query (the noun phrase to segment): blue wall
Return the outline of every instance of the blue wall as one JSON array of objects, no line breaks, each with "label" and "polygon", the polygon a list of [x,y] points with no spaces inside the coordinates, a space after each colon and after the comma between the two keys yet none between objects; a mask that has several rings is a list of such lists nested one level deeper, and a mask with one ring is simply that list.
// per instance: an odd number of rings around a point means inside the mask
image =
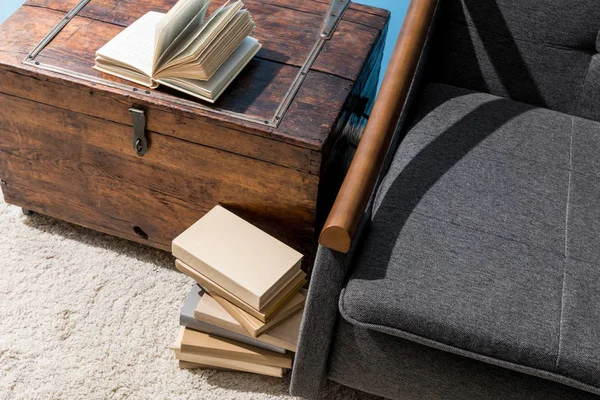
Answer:
[{"label": "blue wall", "polygon": [[405,15],[409,4],[409,0],[358,0],[355,2],[370,5],[386,9],[391,11],[391,19],[387,39],[383,62],[382,75],[381,73],[380,84],[389,61]]},{"label": "blue wall", "polygon": [[[391,11],[392,14],[388,35],[384,57],[384,68],[386,67],[390,59],[391,53],[400,29],[408,4],[409,0],[358,0],[357,2],[387,9]],[[25,0],[0,0],[0,23],[10,16]]]},{"label": "blue wall", "polygon": [[2,22],[12,14],[24,1],[25,0],[0,0],[0,23]]}]

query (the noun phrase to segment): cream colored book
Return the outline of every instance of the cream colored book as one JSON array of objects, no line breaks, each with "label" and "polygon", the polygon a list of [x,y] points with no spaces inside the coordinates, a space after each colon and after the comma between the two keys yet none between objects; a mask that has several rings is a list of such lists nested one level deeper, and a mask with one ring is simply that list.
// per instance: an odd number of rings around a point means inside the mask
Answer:
[{"label": "cream colored book", "polygon": [[305,293],[298,292],[276,312],[272,318],[266,323],[261,321],[218,295],[212,295],[213,298],[235,319],[255,338],[271,330],[304,308],[305,298]]},{"label": "cream colored book", "polygon": [[277,377],[283,377],[285,370],[284,368],[258,364],[230,359],[211,356],[206,356],[198,354],[185,352],[181,350],[181,340],[183,336],[183,332],[181,332],[172,347],[177,360],[189,363],[199,364],[205,367],[212,368],[223,369],[253,373]]},{"label": "cream colored book", "polygon": [[[250,335],[228,312],[209,295],[205,293],[202,297],[194,313],[194,317],[198,320],[237,333],[248,336]],[[300,325],[302,318],[302,312],[299,312],[294,315],[270,331],[258,337],[257,339],[266,343],[289,350],[296,353]]]},{"label": "cream colored book", "polygon": [[216,206],[202,218],[172,241],[173,255],[204,276],[255,309],[262,310],[300,270],[302,255],[288,246],[222,207]]},{"label": "cream colored book", "polygon": [[181,272],[192,278],[204,289],[208,292],[226,298],[226,299],[261,321],[266,322],[275,315],[284,304],[291,299],[293,295],[305,285],[306,281],[306,274],[300,270],[297,273],[283,289],[266,305],[262,311],[258,311],[231,293],[221,287],[186,264],[179,260],[176,260],[176,268]]},{"label": "cream colored book", "polygon": [[154,89],[161,84],[210,102],[214,102],[261,48],[260,43],[254,38],[247,36],[255,29],[255,24],[249,12],[243,9],[244,3],[240,0],[225,4],[209,17],[205,19],[210,0],[180,0],[167,14],[149,12],[129,26],[96,52],[95,69]]},{"label": "cream colored book", "polygon": [[209,335],[205,333],[196,331],[182,327],[183,333],[180,346],[182,352],[229,359],[284,368],[292,368],[293,353],[288,352],[284,354],[274,352],[238,342],[232,340]]},{"label": "cream colored book", "polygon": [[278,377],[283,377],[286,369],[282,368],[233,360],[188,353],[185,353],[174,349],[175,357],[180,361],[184,361],[189,363],[202,364],[205,368],[216,369],[223,369],[233,371],[247,372],[269,376]]}]

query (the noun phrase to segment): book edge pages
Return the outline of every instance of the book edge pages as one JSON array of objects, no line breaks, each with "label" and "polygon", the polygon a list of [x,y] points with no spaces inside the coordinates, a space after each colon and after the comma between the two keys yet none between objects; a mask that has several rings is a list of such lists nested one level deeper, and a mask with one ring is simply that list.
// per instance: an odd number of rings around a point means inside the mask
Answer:
[{"label": "book edge pages", "polygon": [[207,291],[211,290],[213,292],[222,292],[226,296],[231,296],[242,309],[243,307],[246,311],[260,319],[265,317],[252,307],[235,296],[231,295],[219,286],[205,277],[196,270],[190,267],[190,266],[179,259],[176,259],[176,269],[195,280],[197,283]]},{"label": "book edge pages", "polygon": [[[290,351],[295,353],[297,349],[297,338],[296,336],[296,343],[280,337],[282,335],[276,336],[279,330],[285,329],[285,325],[292,322],[291,321],[295,316],[294,314],[290,319],[285,321],[279,326],[275,328],[270,332],[263,335],[256,339],[264,342]],[[206,313],[202,310],[199,309],[200,304],[194,312],[195,319],[206,322],[210,321],[211,324],[227,330],[232,330],[228,323],[222,319]],[[241,325],[235,321],[236,325],[233,332],[239,333],[246,336],[251,337]],[[221,308],[223,313],[229,315],[218,303],[215,304]],[[207,294],[207,295],[210,299],[211,295]]]},{"label": "book edge pages", "polygon": [[210,296],[196,284],[194,283],[181,309],[179,321],[180,325],[192,330],[203,332],[212,335],[236,341],[282,354],[286,352],[286,348],[272,344],[264,340],[252,337],[246,334],[245,330],[241,329],[239,333],[235,326],[233,329],[221,327],[217,319],[207,315],[208,318],[202,319],[196,318],[196,311],[199,307],[202,300],[205,295],[208,299]]},{"label": "book edge pages", "polygon": [[[252,337],[257,338],[266,333],[285,321],[304,308],[305,301],[305,297],[302,293],[298,292],[274,314],[272,319],[265,323],[259,320],[220,296],[216,295],[212,295],[213,299],[219,303],[228,313],[241,324]],[[294,302],[294,297],[301,297]]]},{"label": "book edge pages", "polygon": [[263,322],[267,322],[269,318],[297,292],[306,284],[306,274],[300,270],[297,274],[294,280],[289,283],[286,287],[282,289],[280,298],[274,298],[267,306],[266,311],[258,311],[237,297],[221,287],[182,261],[178,259],[176,261],[176,269],[195,280],[201,287],[210,293],[211,292],[227,299],[237,306]]},{"label": "book edge pages", "polygon": [[272,288],[265,292],[261,298],[260,304],[261,302],[262,307],[266,307],[278,294],[296,278],[298,274],[292,271],[301,271],[301,266],[302,258],[299,259],[295,265],[291,268],[289,272],[280,278],[280,279]]},{"label": "book edge pages", "polygon": [[[154,47],[150,48],[150,42],[149,37],[151,34],[154,40],[156,27],[164,17],[165,14],[153,11],[148,12],[126,27],[101,47],[95,53],[96,57],[101,57],[108,60],[113,60],[139,71],[150,78],[152,77],[152,58],[154,55]],[[147,59],[147,63],[141,61]],[[134,58],[132,55],[138,55]],[[142,40],[138,39],[142,36]],[[147,31],[152,28],[152,31]],[[129,80],[129,78],[122,78]]]},{"label": "book edge pages", "polygon": [[[234,71],[228,79],[220,82],[224,82],[212,96],[208,97],[194,91],[182,87],[168,81],[168,78],[157,79],[158,83],[166,86],[181,92],[208,102],[214,104],[218,99],[251,61],[252,61],[255,55],[259,52],[262,46],[259,42],[253,49],[252,51],[248,52],[247,57],[242,60],[236,67]],[[218,71],[213,74],[217,75]],[[222,64],[225,65],[227,61]],[[233,55],[229,57],[233,57]]]}]

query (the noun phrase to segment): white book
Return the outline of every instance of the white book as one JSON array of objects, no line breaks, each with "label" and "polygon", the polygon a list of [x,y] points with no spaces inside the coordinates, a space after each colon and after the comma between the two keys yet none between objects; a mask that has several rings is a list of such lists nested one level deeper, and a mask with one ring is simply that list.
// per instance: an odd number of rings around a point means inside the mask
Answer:
[{"label": "white book", "polygon": [[298,252],[222,207],[217,205],[201,219],[172,241],[172,251],[174,256],[207,278],[255,309],[262,310],[300,270],[302,255]]},{"label": "white book", "polygon": [[205,20],[205,15],[211,0],[180,0],[167,14],[149,12],[129,26],[96,52],[95,69],[154,89],[161,84],[213,103],[261,48],[260,43],[249,35],[256,26],[249,12],[243,9],[242,0],[226,4]]}]

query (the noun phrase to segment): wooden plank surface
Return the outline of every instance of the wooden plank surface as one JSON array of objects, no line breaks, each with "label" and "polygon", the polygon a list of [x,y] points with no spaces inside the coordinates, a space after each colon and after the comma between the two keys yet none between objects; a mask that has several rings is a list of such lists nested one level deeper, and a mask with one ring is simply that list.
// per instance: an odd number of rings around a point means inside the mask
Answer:
[{"label": "wooden plank surface", "polygon": [[[106,18],[106,22],[121,23],[128,20],[129,24],[148,11],[167,12],[178,0],[146,0],[143,7],[130,7],[129,2],[114,0],[93,0],[84,9],[80,15],[95,19]],[[352,2],[343,17],[343,21],[353,22],[375,29],[382,30],[390,15],[389,11],[382,9]],[[249,7],[259,5],[270,5],[311,14],[324,18],[330,4],[328,0],[245,0],[244,3]],[[80,0],[27,0],[24,4],[33,6],[44,7],[62,11],[73,8]],[[212,11],[224,3],[224,0],[214,0],[210,10]]]},{"label": "wooden plank surface", "polygon": [[[266,137],[252,134],[236,129],[212,123],[206,118],[192,118],[151,107],[147,104],[139,103],[135,105],[146,110],[148,118],[147,129],[156,132],[219,149],[317,175],[320,168],[320,157],[314,151]],[[47,102],[50,97],[55,107],[115,122],[125,125],[132,125],[128,109],[132,104],[127,100],[112,96],[107,96],[100,92],[74,87],[69,87],[49,81],[41,81],[19,73],[0,70],[0,92],[42,103]]]},{"label": "wooden plank surface", "polygon": [[[260,161],[200,146],[167,136],[149,132],[152,148],[143,158],[133,155],[130,148],[130,127],[6,95],[0,95],[0,173],[7,200],[13,198],[48,208],[51,215],[73,216],[82,226],[97,226],[130,235],[134,233],[134,227],[139,226],[148,236],[148,240],[164,246],[218,203],[243,211],[246,218],[303,253],[311,252],[319,177]],[[36,115],[36,118],[24,119],[21,115]],[[43,194],[30,197],[31,191]]]},{"label": "wooden plank surface", "polygon": [[[290,0],[245,0],[245,6],[252,14],[257,26],[253,36],[257,37],[263,45],[258,57],[299,67],[303,65],[318,38],[328,4],[311,1],[303,2],[294,2]],[[385,24],[385,20],[374,23],[374,27],[344,19],[333,37],[323,51],[323,57],[314,64],[313,69],[323,72],[338,75],[351,80],[355,80],[370,48],[368,44],[374,41]],[[124,27],[129,25],[149,11],[167,12],[176,2],[175,0],[142,0],[131,1],[109,0],[91,0],[85,8],[79,12],[78,16]],[[79,0],[28,0],[27,5],[47,8],[64,12],[68,12]],[[226,0],[215,0],[210,4],[209,13],[213,12]],[[362,17],[373,18],[372,14],[361,12]]]},{"label": "wooden plank surface", "polygon": [[[286,94],[299,70],[295,67],[262,59],[253,59],[228,89],[226,95],[220,97],[214,106],[206,105],[211,108],[218,108],[259,118],[261,120],[272,120],[276,110]],[[146,88],[95,70],[93,69],[96,51],[123,29],[122,27],[81,17],[75,17],[65,28],[40,54],[35,60],[42,63],[64,68],[77,73],[81,73],[122,83],[145,92]],[[179,92],[161,87],[155,91],[189,99],[196,101],[193,97],[184,95]]]},{"label": "wooden plank surface", "polygon": [[[179,94],[173,95],[167,90],[148,91],[144,88],[136,87],[137,92],[126,91],[82,81],[77,82],[89,88],[135,102],[149,103],[174,113],[181,112],[191,117],[210,117],[213,124],[221,123],[277,140],[318,151],[327,137],[329,127],[333,126],[344,104],[346,87],[351,81],[332,75],[312,70],[309,74],[315,78],[306,80],[301,90],[310,96],[306,98],[297,97],[286,115],[287,120],[302,122],[288,124],[281,129],[274,129],[254,123],[241,121],[237,118],[210,113],[210,107],[205,111],[179,104],[175,104],[174,100],[183,97]],[[239,77],[215,106],[220,108],[268,119],[272,117],[297,72],[297,67],[265,60],[256,59]],[[95,50],[115,35],[121,27],[85,18],[76,17],[39,56],[39,61],[92,75],[97,74],[92,68]],[[0,28],[0,34],[3,40],[0,44],[0,64],[11,65],[18,69],[29,71],[48,79],[56,77],[56,81],[75,82],[75,78],[65,79],[63,75],[42,71],[20,64],[23,58],[60,18],[62,13],[39,7],[23,7]],[[118,80],[103,73],[102,78]],[[290,115],[295,110],[303,113],[299,115]],[[127,82],[128,88],[136,86]],[[328,109],[323,113],[323,105]]]},{"label": "wooden plank surface", "polygon": [[[129,106],[135,103],[145,103],[154,107],[158,106],[172,113],[181,112],[185,115],[194,118],[201,116],[209,118],[214,125],[222,122],[229,126],[309,149],[318,150],[325,137],[314,140],[315,131],[327,135],[322,126],[332,126],[335,121],[333,113],[329,114],[329,120],[317,118],[322,112],[319,104],[305,104],[303,109],[315,118],[306,118],[306,124],[285,130],[278,130],[252,123],[245,123],[236,118],[216,115],[208,110],[204,112],[176,104],[172,100],[181,96],[174,97],[165,91],[150,91],[146,94],[145,89],[139,88],[137,92],[126,91],[93,84],[84,80],[80,82],[84,87],[108,94],[114,94],[117,98],[129,101]],[[42,77],[67,84],[77,79],[65,79],[64,75],[51,73],[22,65],[21,61],[44,35],[61,17],[62,13],[42,8],[32,7],[23,7],[4,24],[0,26],[0,35],[4,38],[0,45],[0,64],[13,65],[15,70],[31,71],[33,76]],[[244,71],[230,89],[231,93],[245,92],[243,96],[226,95],[216,106],[229,107],[237,111],[261,113],[267,110],[274,113],[276,106],[283,97],[294,75],[294,67],[262,60],[255,60],[256,65],[267,65],[255,71],[257,75],[268,76],[264,71],[271,71],[271,77],[264,80],[250,78],[253,71],[252,65]],[[100,35],[108,40],[115,26],[82,18],[75,18],[56,40],[40,56],[40,61],[63,66],[92,75],[97,72],[92,69],[95,47],[101,42]],[[328,96],[327,90],[342,94],[347,81],[341,78],[311,70],[310,74],[325,75],[321,80],[329,80],[330,84],[326,86],[319,85],[305,89],[316,98],[323,98]],[[329,102],[327,108],[340,111],[343,105],[343,98],[339,97],[338,102]],[[47,102],[54,102],[55,98],[49,97]],[[4,90],[0,81],[0,91]],[[136,86],[126,83],[131,87]]]}]

